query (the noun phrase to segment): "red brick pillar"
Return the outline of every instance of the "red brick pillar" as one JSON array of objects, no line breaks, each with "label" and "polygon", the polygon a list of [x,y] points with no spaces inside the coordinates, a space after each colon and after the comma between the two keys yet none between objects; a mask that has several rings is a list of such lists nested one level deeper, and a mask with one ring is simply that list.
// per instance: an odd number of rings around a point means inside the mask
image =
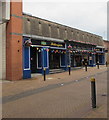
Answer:
[{"label": "red brick pillar", "polygon": [[9,80],[18,80],[22,79],[23,70],[22,69],[22,35],[23,31],[22,22],[22,2],[11,2],[10,5],[11,18],[9,22],[7,24],[7,30],[6,47],[6,79]]}]

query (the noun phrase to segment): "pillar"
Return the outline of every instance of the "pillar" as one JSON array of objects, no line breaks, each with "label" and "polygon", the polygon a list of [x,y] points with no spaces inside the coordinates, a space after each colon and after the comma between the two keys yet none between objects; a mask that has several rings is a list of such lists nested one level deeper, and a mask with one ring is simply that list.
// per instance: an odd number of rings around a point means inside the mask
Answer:
[{"label": "pillar", "polygon": [[6,79],[6,23],[4,23],[0,25],[0,39],[1,37],[0,44],[0,81],[2,79]]},{"label": "pillar", "polygon": [[42,50],[42,75],[43,73],[43,68],[46,68],[46,74],[50,73],[49,72],[49,51],[48,47],[43,47]]},{"label": "pillar", "polygon": [[7,24],[7,33],[6,37],[7,35],[6,44],[6,79],[9,80],[18,80],[22,79],[23,72],[22,67],[22,35],[23,31],[22,26],[22,2],[12,2],[11,0],[10,7],[10,13],[11,15],[10,20]]},{"label": "pillar", "polygon": [[94,67],[92,66],[96,66],[95,61],[95,54],[90,54],[89,59],[89,66]]},{"label": "pillar", "polygon": [[[23,79],[26,79],[31,78],[31,69],[30,66],[31,68],[30,64],[31,65],[30,61],[31,63],[30,58],[30,46],[27,47],[23,45]],[[23,38],[23,43],[29,39],[30,38]]]}]

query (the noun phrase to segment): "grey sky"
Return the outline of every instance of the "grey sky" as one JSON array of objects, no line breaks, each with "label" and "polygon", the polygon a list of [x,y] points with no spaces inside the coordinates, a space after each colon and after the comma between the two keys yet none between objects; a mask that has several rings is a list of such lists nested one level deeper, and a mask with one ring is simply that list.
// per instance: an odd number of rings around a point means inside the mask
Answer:
[{"label": "grey sky", "polygon": [[62,0],[56,0],[51,2],[48,0],[47,0],[43,2],[43,0],[40,0],[40,2],[37,0],[36,0],[37,2],[34,1],[30,2],[24,2],[28,0],[24,0],[23,7],[23,11],[27,13],[29,13],[35,16],[52,21],[62,24],[72,27],[77,28],[81,30],[87,31],[98,35],[103,36],[104,39],[107,39],[107,34],[106,36],[107,30],[107,4],[106,0],[101,0],[101,2],[96,1],[88,2],[82,1],[84,2],[75,1],[77,2],[70,2],[69,0],[62,2]]}]

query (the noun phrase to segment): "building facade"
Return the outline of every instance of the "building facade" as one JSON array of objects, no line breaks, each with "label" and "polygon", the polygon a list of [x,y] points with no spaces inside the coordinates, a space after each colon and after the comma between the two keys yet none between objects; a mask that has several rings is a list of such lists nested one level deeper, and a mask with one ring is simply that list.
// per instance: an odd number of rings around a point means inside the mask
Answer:
[{"label": "building facade", "polygon": [[102,37],[88,32],[83,31],[53,22],[46,20],[30,15],[26,14],[22,12],[22,2],[10,2],[10,19],[6,24],[6,79],[11,80],[17,80],[31,78],[31,74],[34,73],[39,73],[43,74],[45,68],[47,74],[50,73],[50,70],[57,69],[67,70],[69,65],[72,67],[78,67],[83,66],[85,60],[87,62],[89,66],[95,66],[98,61],[100,65],[105,63],[104,46],[103,42]]},{"label": "building facade", "polygon": [[9,13],[10,9],[10,2],[4,2],[0,1],[0,39],[1,37],[0,44],[0,81],[2,79],[6,79],[6,24],[10,18],[10,11]]},{"label": "building facade", "polygon": [[83,66],[83,60],[87,61],[89,66],[95,66],[99,60],[99,64],[104,64],[105,59],[104,54],[104,49],[102,37],[83,31],[73,28],[56,23],[46,20],[33,16],[27,14],[23,14],[23,42],[25,45],[25,41],[31,40],[31,46],[25,46],[24,44],[23,50],[24,52],[23,57],[24,63],[24,69],[23,74],[25,79],[26,78],[31,77],[31,73],[42,73],[43,75],[43,69],[46,68],[46,74],[47,72],[48,74],[51,69],[62,69],[67,70],[69,65],[72,67],[78,67]]}]

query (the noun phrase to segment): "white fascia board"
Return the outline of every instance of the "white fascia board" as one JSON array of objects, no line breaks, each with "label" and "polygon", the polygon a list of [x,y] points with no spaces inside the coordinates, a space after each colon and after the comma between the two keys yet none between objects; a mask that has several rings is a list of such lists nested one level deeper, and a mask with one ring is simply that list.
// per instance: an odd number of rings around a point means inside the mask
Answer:
[{"label": "white fascia board", "polygon": [[28,37],[41,40],[52,41],[57,42],[64,43],[64,40],[52,38],[40,36],[34,35],[23,34],[24,37]]},{"label": "white fascia board", "polygon": [[103,46],[95,46],[98,48],[106,48]]}]

